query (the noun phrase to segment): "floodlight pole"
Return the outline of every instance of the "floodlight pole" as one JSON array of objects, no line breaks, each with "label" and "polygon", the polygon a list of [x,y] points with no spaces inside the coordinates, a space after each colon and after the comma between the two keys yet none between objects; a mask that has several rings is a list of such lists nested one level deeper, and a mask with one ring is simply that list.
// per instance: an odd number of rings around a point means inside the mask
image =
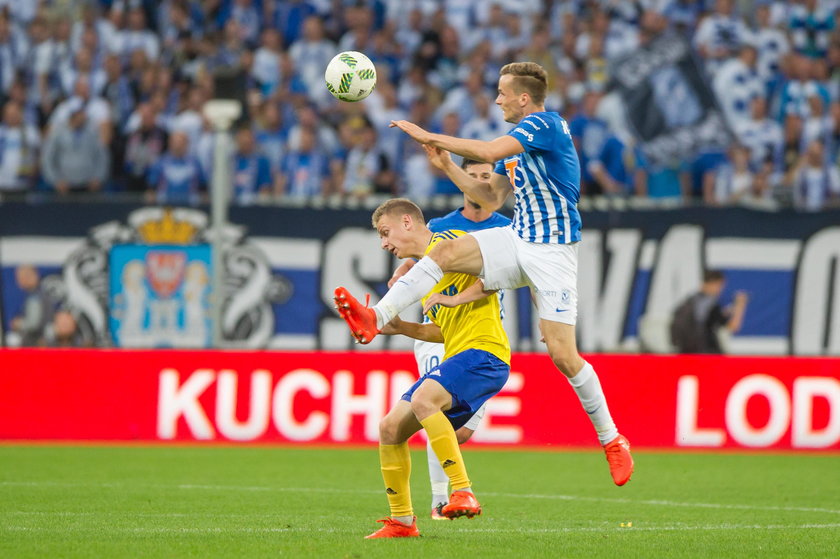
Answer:
[{"label": "floodlight pole", "polygon": [[238,101],[228,100],[213,100],[206,103],[203,112],[212,124],[215,132],[213,165],[210,195],[211,195],[211,253],[212,257],[211,310],[213,329],[212,343],[214,348],[221,348],[223,344],[223,330],[222,326],[224,285],[224,254],[227,248],[224,241],[224,231],[227,224],[227,212],[232,188],[229,161],[229,152],[230,137],[228,131],[231,125],[241,114],[241,105]]}]

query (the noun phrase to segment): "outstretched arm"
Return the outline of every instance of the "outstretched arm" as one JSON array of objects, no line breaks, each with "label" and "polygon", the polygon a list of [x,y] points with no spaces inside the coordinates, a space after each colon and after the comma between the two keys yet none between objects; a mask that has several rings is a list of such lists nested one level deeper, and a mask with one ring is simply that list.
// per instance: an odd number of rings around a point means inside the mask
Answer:
[{"label": "outstretched arm", "polygon": [[512,190],[509,179],[505,176],[494,173],[489,182],[485,182],[472,178],[462,169],[453,162],[447,150],[427,145],[423,145],[430,163],[437,168],[443,171],[458,188],[483,208],[490,211],[494,211],[500,208]]},{"label": "outstretched arm", "polygon": [[432,307],[439,304],[444,307],[452,307],[477,301],[495,293],[497,291],[485,290],[483,282],[480,278],[476,282],[462,292],[450,296],[439,293],[432,294],[424,303],[423,313],[428,313]]},{"label": "outstretched arm", "polygon": [[509,135],[505,135],[489,141],[467,139],[429,132],[413,123],[403,120],[391,121],[390,126],[399,128],[421,144],[433,146],[470,159],[492,163],[524,151],[522,144],[516,139]]},{"label": "outstretched arm", "polygon": [[393,320],[384,326],[380,333],[386,335],[394,335],[401,334],[417,340],[439,343],[445,342],[440,329],[436,324],[430,323],[419,324],[419,323],[402,321],[399,317],[395,317]]}]

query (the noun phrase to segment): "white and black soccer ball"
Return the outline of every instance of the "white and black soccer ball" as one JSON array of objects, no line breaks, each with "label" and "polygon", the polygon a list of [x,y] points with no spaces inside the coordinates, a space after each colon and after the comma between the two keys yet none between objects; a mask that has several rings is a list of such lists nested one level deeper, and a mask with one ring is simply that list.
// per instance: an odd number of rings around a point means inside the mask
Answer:
[{"label": "white and black soccer ball", "polygon": [[327,89],[333,96],[342,101],[353,102],[359,101],[367,97],[374,89],[376,82],[376,69],[370,59],[362,53],[354,51],[345,51],[337,55],[331,60],[326,69],[325,76]]}]

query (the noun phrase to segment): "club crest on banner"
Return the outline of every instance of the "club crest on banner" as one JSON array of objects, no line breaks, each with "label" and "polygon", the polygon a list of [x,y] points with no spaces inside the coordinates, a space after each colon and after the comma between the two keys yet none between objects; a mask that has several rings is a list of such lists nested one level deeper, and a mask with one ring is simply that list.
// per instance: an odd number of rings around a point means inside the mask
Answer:
[{"label": "club crest on banner", "polygon": [[[77,312],[81,334],[97,346],[135,347],[172,347],[197,348],[210,347],[212,342],[211,293],[212,262],[208,216],[198,209],[147,207],[131,212],[125,222],[108,222],[91,229],[85,244],[71,254],[65,263],[60,276],[49,276],[43,281],[55,301]],[[223,232],[226,248],[223,260],[222,324],[223,346],[234,348],[261,348],[267,345],[274,331],[275,319],[272,304],[285,302],[292,294],[291,282],[272,271],[263,252],[247,239],[243,227],[228,225]]]}]

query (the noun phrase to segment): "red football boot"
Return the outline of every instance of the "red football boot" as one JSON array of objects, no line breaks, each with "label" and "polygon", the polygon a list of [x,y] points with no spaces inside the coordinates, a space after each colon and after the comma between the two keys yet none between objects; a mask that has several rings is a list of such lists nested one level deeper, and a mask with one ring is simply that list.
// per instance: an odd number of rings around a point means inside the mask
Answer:
[{"label": "red football boot", "polygon": [[354,338],[361,344],[369,344],[380,331],[377,327],[376,315],[374,310],[368,307],[369,295],[364,306],[348,292],[346,288],[342,287],[337,287],[334,293],[334,301],[340,315],[348,325]]},{"label": "red football boot", "polygon": [[612,441],[604,446],[604,449],[612,477],[616,485],[621,486],[629,481],[634,469],[634,462],[630,452],[630,443],[624,436],[619,435]]},{"label": "red football boot", "polygon": [[462,516],[467,516],[469,519],[481,514],[481,507],[474,494],[469,491],[458,490],[451,493],[449,504],[442,507],[441,514],[446,517],[452,519]]},{"label": "red football boot", "polygon": [[420,533],[416,524],[416,517],[412,518],[412,525],[406,525],[390,517],[387,517],[376,521],[385,525],[376,531],[365,537],[365,539],[388,538],[411,537],[419,537]]}]

